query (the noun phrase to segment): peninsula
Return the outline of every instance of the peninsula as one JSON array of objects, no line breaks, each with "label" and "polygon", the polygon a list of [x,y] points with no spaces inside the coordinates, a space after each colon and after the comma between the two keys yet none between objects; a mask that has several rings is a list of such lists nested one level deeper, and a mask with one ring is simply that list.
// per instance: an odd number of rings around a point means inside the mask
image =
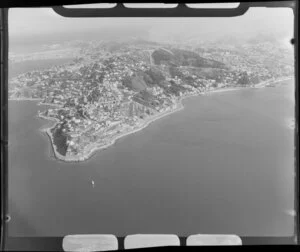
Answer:
[{"label": "peninsula", "polygon": [[[10,99],[22,100],[26,99],[39,100],[41,105],[50,105],[48,108],[38,113],[38,117],[54,121],[54,126],[44,130],[49,137],[56,159],[71,162],[83,161],[89,158],[97,151],[108,148],[120,138],[143,129],[156,120],[183,109],[182,100],[187,97],[206,94],[213,92],[229,91],[244,88],[257,88],[266,86],[293,76],[293,67],[279,60],[274,62],[272,68],[263,62],[268,56],[268,51],[258,59],[253,48],[248,55],[225,49],[226,53],[223,58],[212,49],[204,51],[186,49],[152,43],[129,43],[115,45],[113,50],[107,49],[107,45],[99,42],[95,50],[95,41],[78,53],[75,60],[69,63],[43,70],[33,71],[22,74],[12,79],[9,91]],[[272,50],[270,54],[275,55]],[[245,65],[245,56],[247,60]]]}]

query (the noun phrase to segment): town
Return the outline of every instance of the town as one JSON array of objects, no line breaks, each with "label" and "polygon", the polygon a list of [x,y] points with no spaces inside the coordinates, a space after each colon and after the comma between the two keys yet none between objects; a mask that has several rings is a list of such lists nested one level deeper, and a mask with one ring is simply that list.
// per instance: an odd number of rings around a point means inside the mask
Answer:
[{"label": "town", "polygon": [[158,118],[182,108],[181,101],[184,97],[203,94],[216,89],[255,87],[264,83],[270,83],[276,80],[293,76],[294,72],[293,60],[287,52],[269,42],[250,44],[246,44],[238,48],[223,46],[194,48],[144,41],[137,41],[133,43],[126,43],[95,41],[82,44],[80,50],[74,51],[77,55],[70,63],[54,66],[48,69],[32,71],[17,76],[11,79],[9,87],[9,99],[35,99],[40,100],[40,104],[47,105],[47,109],[39,112],[39,117],[55,121],[55,125],[47,131],[57,158],[66,161],[81,161],[90,157],[96,150],[105,148],[114,143],[116,139],[141,129]]}]

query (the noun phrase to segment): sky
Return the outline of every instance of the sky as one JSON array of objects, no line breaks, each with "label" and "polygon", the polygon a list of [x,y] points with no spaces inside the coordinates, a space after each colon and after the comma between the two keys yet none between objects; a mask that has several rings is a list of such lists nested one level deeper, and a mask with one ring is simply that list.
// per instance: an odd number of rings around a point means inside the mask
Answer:
[{"label": "sky", "polygon": [[39,41],[39,39],[48,39],[56,37],[79,38],[85,37],[85,34],[96,34],[103,38],[108,37],[113,34],[115,38],[126,36],[141,36],[147,39],[158,41],[165,41],[197,39],[212,39],[224,36],[233,35],[241,38],[262,33],[272,33],[284,40],[288,43],[293,36],[293,23],[294,19],[292,10],[288,8],[250,8],[243,16],[228,18],[66,18],[57,14],[50,8],[17,8],[9,10],[9,35],[12,42]]}]

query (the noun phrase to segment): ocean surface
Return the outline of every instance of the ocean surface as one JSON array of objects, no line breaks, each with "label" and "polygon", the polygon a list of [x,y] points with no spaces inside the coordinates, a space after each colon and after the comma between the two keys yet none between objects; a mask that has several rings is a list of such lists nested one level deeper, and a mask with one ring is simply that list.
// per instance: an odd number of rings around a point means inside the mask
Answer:
[{"label": "ocean surface", "polygon": [[[11,217],[9,224],[9,236],[61,236],[69,234],[101,233],[122,236],[135,233],[169,233],[184,236],[197,233],[214,234],[236,234],[242,236],[291,236],[294,230],[294,218],[292,212],[294,208],[294,130],[289,126],[294,114],[294,81],[286,81],[276,87],[233,91],[189,98],[183,101],[184,109],[154,122],[143,130],[120,139],[110,148],[98,152],[89,160],[79,163],[65,163],[54,158],[48,137],[39,130],[54,123],[37,118],[37,111],[43,109],[33,101],[9,101],[9,210]],[[90,183],[93,179],[95,186]]]}]

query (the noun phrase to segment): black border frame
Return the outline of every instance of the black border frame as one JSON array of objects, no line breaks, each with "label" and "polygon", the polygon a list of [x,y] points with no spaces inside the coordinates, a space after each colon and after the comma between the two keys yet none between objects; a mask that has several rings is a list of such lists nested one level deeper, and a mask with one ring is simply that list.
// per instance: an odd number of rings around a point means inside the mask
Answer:
[{"label": "black border frame", "polygon": [[[57,7],[54,0],[29,0],[24,4],[14,0],[4,0],[4,7],[0,11],[0,45],[1,49],[0,53],[1,67],[0,77],[1,85],[1,200],[1,249],[16,250],[22,248],[27,251],[38,251],[42,250],[55,251],[62,251],[62,237],[8,237],[6,230],[7,194],[8,190],[7,186],[8,172],[7,173],[8,121],[8,90],[7,86],[8,78],[8,8],[13,7],[53,7],[54,11],[63,16],[75,18],[82,17],[94,17],[98,16],[105,17],[205,17],[214,16],[231,17],[244,14],[250,7],[285,7],[292,8],[294,12],[294,38],[292,42],[295,46],[295,96],[296,100],[295,115],[296,119],[295,138],[295,165],[296,169],[295,186],[295,206],[296,213],[295,237],[241,237],[243,245],[261,245],[266,244],[270,245],[279,244],[298,244],[299,226],[299,207],[297,199],[299,195],[299,182],[298,177],[299,173],[298,148],[299,150],[298,127],[298,79],[298,21],[299,1],[277,1],[265,0],[264,2],[254,1],[249,2],[235,1],[213,1],[216,2],[238,2],[242,3],[236,8],[232,9],[191,9],[180,3],[176,8],[166,9],[145,9],[139,8],[129,9],[125,7],[118,1],[113,1],[118,3],[116,7],[105,9],[72,9],[66,8],[59,5],[97,3],[100,0],[69,0],[61,1]],[[119,249],[124,249],[124,237],[118,237]],[[143,2],[160,3],[163,1],[137,1],[131,0],[130,3]],[[181,245],[185,244],[185,237],[180,237]],[[199,0],[195,3],[206,3],[210,1],[201,1]],[[194,3],[194,1],[186,1],[189,3]],[[175,1],[172,3],[179,3]]]},{"label": "black border frame", "polygon": [[183,4],[178,4],[178,6],[174,8],[164,8],[166,9],[158,8],[129,8],[125,7],[122,3],[119,3],[114,7],[106,9],[90,8],[75,8],[66,8],[62,6],[56,6],[52,9],[58,14],[65,17],[76,17],[74,18],[83,17],[133,17],[131,16],[138,17],[190,17],[231,17],[243,15],[249,8],[249,5],[246,3],[241,3],[238,7],[234,8],[212,9],[202,9],[190,8]]},{"label": "black border frame", "polygon": [[7,90],[8,82],[8,20],[8,9],[0,9],[0,48],[0,55],[1,67],[0,71],[1,91],[1,249],[4,248],[6,239],[6,217],[7,210],[8,180],[7,164],[8,144],[8,88]]}]

